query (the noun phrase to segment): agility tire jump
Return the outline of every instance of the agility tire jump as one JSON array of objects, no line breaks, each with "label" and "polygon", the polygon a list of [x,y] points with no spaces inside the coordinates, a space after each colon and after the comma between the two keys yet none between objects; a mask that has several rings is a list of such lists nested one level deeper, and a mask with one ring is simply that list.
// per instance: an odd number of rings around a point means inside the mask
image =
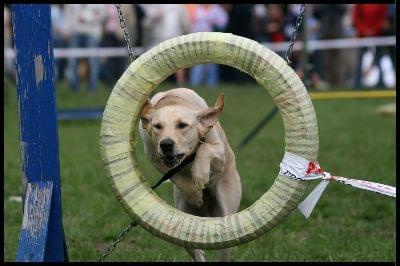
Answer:
[{"label": "agility tire jump", "polygon": [[179,69],[188,68],[197,64],[210,63],[224,64],[233,67],[250,75],[270,93],[282,116],[285,130],[285,151],[295,154],[311,161],[317,159],[319,142],[316,115],[310,98],[302,82],[296,74],[281,57],[269,49],[252,40],[227,33],[205,32],[185,35],[167,40],[143,54],[132,63],[117,82],[109,98],[102,119],[100,143],[102,159],[110,183],[114,193],[130,216],[144,228],[156,236],[175,244],[185,247],[207,249],[220,249],[246,243],[257,238],[281,222],[295,209],[302,198],[308,186],[307,182],[301,181],[278,175],[270,189],[248,208],[237,213],[222,217],[199,217],[185,213],[162,200],[152,189],[138,168],[135,152],[135,130],[141,108],[154,89],[169,76]]}]

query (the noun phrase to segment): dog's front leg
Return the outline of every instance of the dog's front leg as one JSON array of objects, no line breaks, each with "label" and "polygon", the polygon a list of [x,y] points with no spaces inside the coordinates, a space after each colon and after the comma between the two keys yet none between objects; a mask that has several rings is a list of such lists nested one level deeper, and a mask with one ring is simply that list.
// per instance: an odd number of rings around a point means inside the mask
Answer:
[{"label": "dog's front leg", "polygon": [[186,249],[186,250],[192,258],[194,262],[205,262],[205,254],[203,250],[199,249],[184,248]]},{"label": "dog's front leg", "polygon": [[224,158],[224,153],[222,152],[221,145],[223,144],[219,144],[213,145],[208,143],[204,143],[206,144],[201,145],[196,153],[196,157],[193,163],[192,168],[192,176],[195,187],[199,190],[203,190],[209,181],[210,176],[211,166],[216,166],[217,169],[212,169],[219,173],[222,169]]},{"label": "dog's front leg", "polygon": [[188,212],[187,207],[184,203],[181,198],[183,196],[188,204],[193,207],[200,208],[203,204],[203,193],[195,187],[193,181],[188,177],[177,175],[175,175],[171,180],[173,181],[176,186],[181,192],[174,191],[174,198],[176,205],[177,203],[180,209],[184,208],[181,206],[186,206],[184,209]]}]

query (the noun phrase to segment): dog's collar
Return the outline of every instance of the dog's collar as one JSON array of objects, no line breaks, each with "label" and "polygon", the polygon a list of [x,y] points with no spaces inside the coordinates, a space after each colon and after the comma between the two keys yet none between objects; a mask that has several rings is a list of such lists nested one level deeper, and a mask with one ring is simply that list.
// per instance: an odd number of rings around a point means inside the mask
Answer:
[{"label": "dog's collar", "polygon": [[199,140],[200,145],[201,144],[204,144],[205,142],[205,137],[203,136],[201,136]]},{"label": "dog's collar", "polygon": [[169,179],[175,174],[178,172],[184,167],[193,161],[195,158],[196,153],[201,144],[202,144],[206,143],[204,135],[199,138],[199,141],[193,152],[182,161],[179,165],[175,167],[170,170],[165,174],[160,179],[156,184],[151,187],[153,190],[163,183],[165,181]]}]

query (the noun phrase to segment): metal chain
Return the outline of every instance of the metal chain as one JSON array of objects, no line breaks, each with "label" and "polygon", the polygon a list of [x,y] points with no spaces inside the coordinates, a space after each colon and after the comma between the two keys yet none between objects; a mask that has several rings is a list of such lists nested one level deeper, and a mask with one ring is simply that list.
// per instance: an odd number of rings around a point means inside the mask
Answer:
[{"label": "metal chain", "polygon": [[105,257],[107,257],[116,247],[119,242],[124,239],[128,232],[134,228],[138,224],[134,221],[122,232],[121,232],[116,241],[112,243],[102,255],[102,256],[98,258],[98,261],[103,261]]},{"label": "metal chain", "polygon": [[289,66],[291,63],[290,57],[293,49],[293,48],[298,32],[298,30],[302,22],[305,10],[305,4],[302,4],[301,7],[300,13],[296,20],[296,23],[294,31],[292,36],[290,42],[288,49],[286,52],[285,57],[288,64]]},{"label": "metal chain", "polygon": [[121,9],[120,4],[115,4],[116,8],[117,8],[120,24],[123,31],[123,35],[125,40],[127,44],[127,48],[128,50],[130,63],[132,63],[134,61],[135,57],[133,50],[131,46],[129,34],[126,27],[126,23]]},{"label": "metal chain", "polygon": [[[121,9],[120,4],[115,4],[116,7],[118,12],[119,20],[121,27],[123,31],[124,38],[126,42],[129,55],[129,60],[131,64],[134,61],[135,57],[130,41],[129,33],[128,33],[125,20]],[[116,241],[111,244],[107,249],[98,259],[98,261],[102,261],[112,252],[113,252],[116,247],[120,241],[121,241],[125,238],[129,231],[131,231],[135,226],[136,228],[137,224],[134,220],[124,231],[120,233]]]}]

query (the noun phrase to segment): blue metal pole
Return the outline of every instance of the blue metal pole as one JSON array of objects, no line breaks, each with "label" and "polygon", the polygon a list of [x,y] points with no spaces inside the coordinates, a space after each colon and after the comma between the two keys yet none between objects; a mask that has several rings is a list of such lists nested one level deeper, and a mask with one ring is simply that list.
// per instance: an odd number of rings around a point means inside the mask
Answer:
[{"label": "blue metal pole", "polygon": [[62,220],[60,175],[58,141],[56,102],[54,75],[54,65],[50,8],[49,4],[13,4],[12,9],[13,31],[17,66],[17,87],[20,121],[20,141],[22,178],[27,183],[24,207],[24,212],[16,261],[63,261],[68,260],[64,236]]}]

